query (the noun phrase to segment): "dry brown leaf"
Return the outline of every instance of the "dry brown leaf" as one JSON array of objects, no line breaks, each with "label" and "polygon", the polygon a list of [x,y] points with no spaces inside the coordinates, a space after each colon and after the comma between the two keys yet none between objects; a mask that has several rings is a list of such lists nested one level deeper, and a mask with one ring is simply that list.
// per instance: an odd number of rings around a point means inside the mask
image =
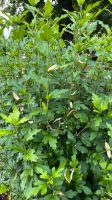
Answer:
[{"label": "dry brown leaf", "polygon": [[112,156],[111,149],[109,145],[105,140],[105,150],[107,151],[107,155],[109,159],[112,158]]},{"label": "dry brown leaf", "polygon": [[12,93],[15,100],[17,101],[21,98],[14,92]]}]

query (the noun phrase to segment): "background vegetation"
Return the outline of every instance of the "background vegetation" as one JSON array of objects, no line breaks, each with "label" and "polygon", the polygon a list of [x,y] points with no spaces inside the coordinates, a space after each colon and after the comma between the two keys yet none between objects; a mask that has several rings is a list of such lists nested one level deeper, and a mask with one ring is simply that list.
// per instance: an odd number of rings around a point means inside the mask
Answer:
[{"label": "background vegetation", "polygon": [[[112,200],[112,194],[112,159],[112,70],[112,36],[111,27],[96,19],[98,15],[101,11],[96,8],[100,6],[100,1],[83,7],[84,0],[77,1],[79,8],[77,11],[66,11],[63,15],[53,17],[53,7],[48,0],[42,9],[36,8],[37,0],[29,0],[30,5],[26,5],[27,9],[18,15],[10,16],[5,15],[1,17],[0,38],[0,131],[0,194],[8,193],[9,199],[18,200],[54,200],[66,199],[87,200]],[[60,20],[69,18],[71,23],[66,25],[60,32]],[[62,37],[64,32],[72,34],[72,41],[66,42]],[[30,12],[33,17],[29,24],[25,17]]]}]

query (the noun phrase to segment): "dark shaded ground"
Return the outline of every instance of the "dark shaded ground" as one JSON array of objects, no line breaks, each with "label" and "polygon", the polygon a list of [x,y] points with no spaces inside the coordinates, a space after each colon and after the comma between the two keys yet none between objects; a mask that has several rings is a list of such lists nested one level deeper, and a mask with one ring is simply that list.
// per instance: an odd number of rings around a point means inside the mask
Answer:
[{"label": "dark shaded ground", "polygon": [[8,194],[2,194],[4,195],[0,195],[0,200],[10,200],[8,198]]}]

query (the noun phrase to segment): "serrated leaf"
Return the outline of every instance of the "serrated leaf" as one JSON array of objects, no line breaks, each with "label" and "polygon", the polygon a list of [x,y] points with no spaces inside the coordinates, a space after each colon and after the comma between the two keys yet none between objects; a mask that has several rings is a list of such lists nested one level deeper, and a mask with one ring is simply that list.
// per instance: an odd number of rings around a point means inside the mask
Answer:
[{"label": "serrated leaf", "polygon": [[27,199],[31,198],[32,196],[36,196],[39,192],[41,189],[41,187],[34,187],[30,189],[30,190],[27,194]]},{"label": "serrated leaf", "polygon": [[48,17],[51,16],[53,8],[53,7],[50,0],[47,0],[44,7],[45,15],[46,16]]},{"label": "serrated leaf", "polygon": [[2,136],[13,134],[13,131],[11,130],[0,129],[0,137],[4,137]]},{"label": "serrated leaf", "polygon": [[32,140],[35,135],[41,131],[41,129],[35,129],[31,130],[31,128],[25,136],[25,140],[27,141]]},{"label": "serrated leaf", "polygon": [[[36,169],[36,173],[40,174],[40,178],[43,179],[49,179],[49,175],[48,175],[47,171],[46,171],[43,169],[39,167],[36,167],[35,171]],[[35,185],[36,185],[36,184],[35,183]]]},{"label": "serrated leaf", "polygon": [[50,135],[46,135],[43,140],[43,141],[45,144],[49,143],[50,147],[54,149],[56,149],[57,145],[56,147],[57,141],[58,140]]},{"label": "serrated leaf", "polygon": [[24,190],[26,186],[26,185],[28,182],[28,180],[29,176],[33,176],[33,169],[27,168],[29,169],[25,169],[21,175],[20,177],[21,181],[20,186],[21,184],[21,189]]},{"label": "serrated leaf", "polygon": [[52,98],[57,99],[67,98],[69,93],[69,90],[67,89],[60,89],[62,90],[55,89],[54,91],[49,94],[49,98],[52,99]]},{"label": "serrated leaf", "polygon": [[34,149],[31,149],[27,150],[27,151],[24,156],[24,159],[27,160],[34,162],[36,162],[38,158],[36,154],[35,155],[35,150]]},{"label": "serrated leaf", "polygon": [[38,181],[34,183],[36,184],[34,185],[38,186],[39,190],[41,193],[41,195],[45,195],[47,192],[47,183],[40,181]]},{"label": "serrated leaf", "polygon": [[93,93],[92,96],[92,102],[95,108],[95,110],[94,111],[100,114],[101,113],[106,110],[108,109],[108,101],[103,99],[99,97],[97,97],[99,96]]},{"label": "serrated leaf", "polygon": [[53,178],[57,178],[61,177],[62,174],[61,173],[63,170],[64,169],[60,170],[61,169],[57,170],[59,169],[56,170],[54,166],[52,169],[52,176]]},{"label": "serrated leaf", "polygon": [[28,121],[29,119],[25,117],[23,117],[19,122],[19,124],[22,124]]},{"label": "serrated leaf", "polygon": [[4,119],[6,123],[9,123],[13,125],[18,125],[18,121],[19,119],[20,113],[17,107],[15,106],[13,106],[13,112],[8,115],[10,116],[3,115],[5,114],[0,114],[0,116]]}]

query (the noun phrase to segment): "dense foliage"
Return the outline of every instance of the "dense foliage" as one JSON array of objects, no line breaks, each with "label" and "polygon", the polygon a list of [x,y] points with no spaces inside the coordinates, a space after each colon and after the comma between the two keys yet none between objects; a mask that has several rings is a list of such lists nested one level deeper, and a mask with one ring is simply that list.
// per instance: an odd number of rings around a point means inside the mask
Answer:
[{"label": "dense foliage", "polygon": [[[63,13],[63,9],[70,10],[68,11],[78,10],[79,8],[77,0],[51,0],[52,3],[53,1],[54,7],[54,14],[59,16]],[[5,0],[1,0],[1,2],[0,6],[6,11],[12,14],[14,14],[21,10],[22,6],[25,10],[26,4],[26,3],[29,4],[30,0],[8,0],[4,1]],[[112,0],[102,0],[98,8],[101,9],[106,8],[107,10],[100,13],[100,15],[98,17],[99,20],[101,20],[111,26],[112,24],[112,5],[111,7]],[[44,0],[37,0],[36,3],[36,7],[40,9],[44,6]],[[85,0],[84,3],[84,7],[85,7],[90,4],[93,4],[98,1],[96,0]],[[32,16],[31,15],[27,15],[26,19],[32,18]],[[9,1],[8,2],[6,5],[6,1]],[[64,22],[68,23],[66,21],[66,20]]]},{"label": "dense foliage", "polygon": [[[96,14],[92,14],[92,9],[100,4],[98,2],[92,5],[88,5],[87,8],[78,12],[71,12],[67,11],[65,15],[52,19],[52,7],[49,0],[48,0],[42,12],[33,5],[27,6],[27,9],[31,11],[34,17],[30,24],[24,21],[25,12],[18,16],[11,17],[4,23],[4,19],[1,20],[0,37],[0,127],[0,193],[9,192],[9,199],[18,200],[40,200],[57,200],[61,199],[66,200],[70,199],[83,200],[112,200],[112,194],[112,159],[112,81],[112,38],[111,29],[106,25],[99,21],[94,20]],[[73,23],[59,32],[59,21],[68,15]],[[61,37],[64,31],[70,32],[73,36],[73,42],[66,44]],[[98,24],[102,27],[103,33],[94,34]],[[5,25],[10,34],[6,36],[6,29],[3,28]],[[80,8],[83,1],[79,1]],[[9,28],[12,24],[14,29]]]}]

